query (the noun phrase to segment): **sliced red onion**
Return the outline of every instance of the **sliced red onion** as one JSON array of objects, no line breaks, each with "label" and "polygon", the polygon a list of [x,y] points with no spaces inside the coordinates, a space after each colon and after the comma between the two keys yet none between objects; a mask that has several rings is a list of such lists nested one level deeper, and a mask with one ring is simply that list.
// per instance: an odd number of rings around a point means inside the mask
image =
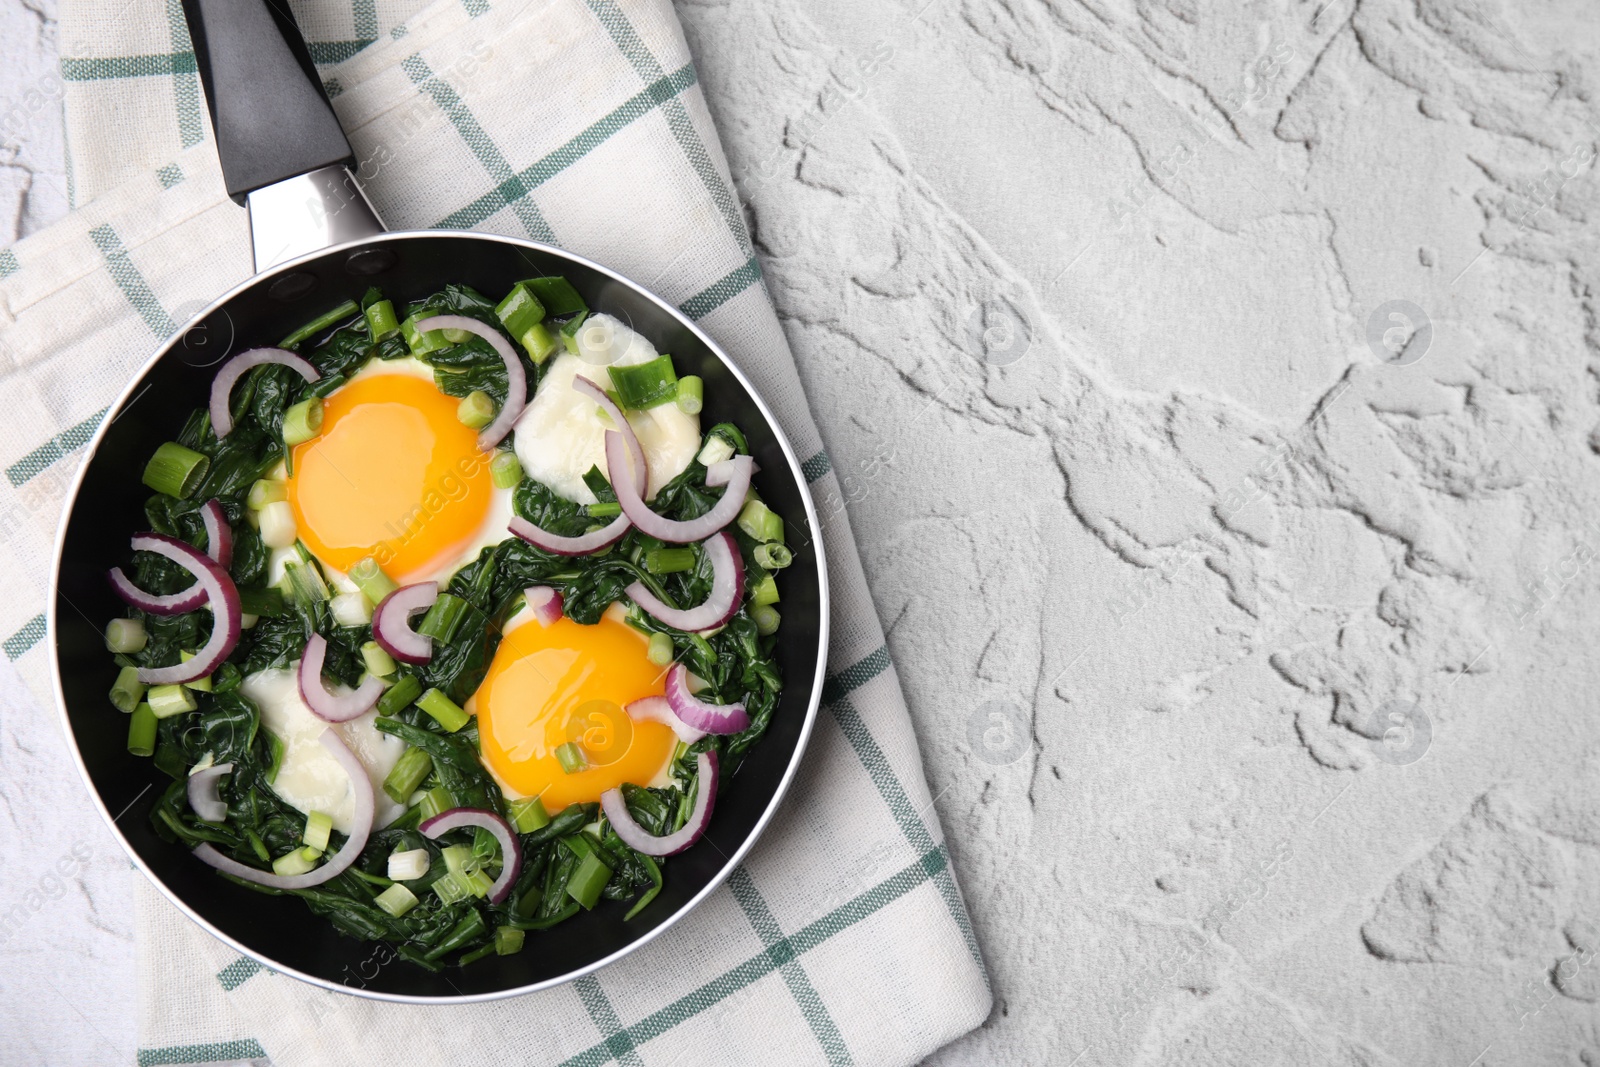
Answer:
[{"label": "sliced red onion", "polygon": [[688,726],[713,734],[725,735],[738,733],[750,726],[750,717],[742,703],[720,705],[699,701],[690,690],[688,670],[681,664],[674,664],[669,670],[665,685],[666,699],[675,714]]},{"label": "sliced red onion", "polygon": [[561,593],[552,587],[540,585],[527,588],[524,594],[528,605],[537,621],[544,627],[549,627],[562,617],[564,601]]},{"label": "sliced red onion", "polygon": [[[636,486],[620,479],[613,479],[613,488],[624,515],[645,534],[670,543],[688,543],[703,540],[733,522],[743,507],[752,475],[753,460],[746,454],[726,461],[732,465],[727,486],[722,496],[710,511],[698,518],[686,521],[671,520],[651,510],[644,502]],[[608,469],[615,471],[625,459],[624,443],[619,435],[608,430],[605,443]]]},{"label": "sliced red onion", "polygon": [[687,744],[692,744],[704,737],[707,732],[690,726],[677,716],[668,700],[662,696],[652,696],[633,701],[626,705],[625,710],[633,721],[648,721],[661,723],[671,728],[678,739]]},{"label": "sliced red onion", "polygon": [[219,798],[218,787],[222,776],[232,771],[234,764],[230,763],[216,764],[194,771],[188,776],[187,795],[191,808],[200,819],[209,822],[224,822],[227,812],[227,805]]},{"label": "sliced red onion", "polygon": [[[237,589],[228,573],[208,556],[184,542],[156,533],[135,535],[131,540],[132,550],[153,552],[177,564],[196,576],[201,603],[209,602],[214,618],[211,636],[191,660],[167,667],[138,669],[139,680],[149,685],[157,685],[192,682],[209,675],[223,663],[236,647],[242,632],[242,611]],[[114,570],[111,575],[114,587],[121,572]]]},{"label": "sliced red onion", "polygon": [[742,557],[731,535],[720,531],[701,544],[713,568],[713,586],[706,600],[693,608],[677,609],[663,602],[640,581],[627,586],[626,592],[639,606],[665,625],[688,632],[697,632],[723,625],[737,612],[743,595],[745,582]]},{"label": "sliced red onion", "polygon": [[[577,375],[572,382],[573,389],[593,400],[606,412],[622,437],[632,458],[632,464],[629,469],[634,475],[633,484],[637,487],[636,492],[641,495],[647,493],[648,481],[648,467],[642,447],[632,427],[621,410],[604,390],[591,380]],[[607,456],[607,473],[614,484],[617,479],[617,465]]]},{"label": "sliced red onion", "polygon": [[501,873],[491,886],[487,896],[491,903],[500,904],[506,899],[521,872],[522,852],[518,837],[507,822],[498,815],[485,809],[459,807],[444,811],[420,823],[418,831],[432,840],[449,831],[470,827],[487,829],[501,845],[502,857]]},{"label": "sliced red onion", "polygon": [[355,801],[352,832],[348,835],[345,844],[322,865],[304,874],[292,876],[282,876],[243,864],[224,855],[208,843],[198,846],[192,854],[206,864],[239,878],[276,889],[293,890],[308,888],[331,880],[352,865],[365,847],[373,825],[375,800],[370,778],[365,767],[351,751],[336,731],[330,728],[323,732],[319,740],[337,760],[349,777]]},{"label": "sliced red onion", "polygon": [[166,595],[150,594],[138,588],[125,574],[121,568],[113,568],[108,574],[108,579],[114,590],[125,602],[149,614],[165,616],[183,614],[198,609],[206,603],[207,597],[204,587],[198,583],[179,593]]},{"label": "sliced red onion", "polygon": [[619,789],[608,790],[601,795],[601,806],[612,827],[623,842],[636,851],[654,857],[673,855],[690,847],[702,836],[710,821],[718,784],[718,758],[714,751],[699,753],[697,760],[699,787],[695,802],[685,825],[674,833],[659,837],[650,834],[633,818]]},{"label": "sliced red onion", "polygon": [[[737,472],[740,466],[736,459],[747,457],[736,457],[716,462],[708,466],[704,485],[714,488],[728,485]],[[760,472],[759,464],[755,464],[752,459],[750,466],[751,476]]]},{"label": "sliced red onion", "polygon": [[212,499],[200,508],[200,513],[207,535],[207,553],[223,570],[231,567],[233,551],[233,532],[221,503],[216,499]]},{"label": "sliced red onion", "polygon": [[311,363],[299,355],[281,348],[258,348],[241,353],[225,363],[213,381],[209,407],[212,428],[219,439],[226,436],[233,427],[230,403],[232,389],[242,376],[255,367],[269,363],[291,367],[310,384],[320,380],[321,375]]},{"label": "sliced red onion", "polygon": [[414,630],[409,622],[413,616],[432,607],[438,597],[438,582],[431,581],[401,587],[388,595],[375,609],[372,621],[374,640],[396,660],[411,664],[421,664],[430,661],[433,650],[433,639]]},{"label": "sliced red onion", "polygon": [[516,536],[551,554],[563,556],[573,556],[586,555],[603,549],[617,542],[632,525],[626,516],[619,515],[616,519],[602,529],[574,537],[551,534],[519,516],[513,517],[509,524],[509,531]]},{"label": "sliced red onion", "polygon": [[369,676],[354,691],[341,687],[339,692],[331,691],[321,675],[327,649],[326,639],[321,634],[314,634],[308,642],[302,655],[298,673],[298,686],[302,699],[311,712],[324,721],[332,723],[347,722],[365,713],[375,705],[385,687],[380,679]]},{"label": "sliced red onion", "polygon": [[415,327],[421,332],[450,329],[467,332],[487,342],[503,360],[508,376],[508,396],[494,420],[479,433],[477,444],[480,451],[487,452],[495,448],[508,433],[523,411],[526,403],[526,375],[520,359],[510,344],[498,330],[470,317],[455,315],[438,315],[419,321]]}]

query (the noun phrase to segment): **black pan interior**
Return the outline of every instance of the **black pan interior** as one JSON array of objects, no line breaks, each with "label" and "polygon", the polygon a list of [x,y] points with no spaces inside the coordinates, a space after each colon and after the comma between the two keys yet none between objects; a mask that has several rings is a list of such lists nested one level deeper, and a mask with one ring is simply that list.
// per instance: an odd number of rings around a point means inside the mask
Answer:
[{"label": "black pan interior", "polygon": [[[493,239],[456,235],[426,235],[378,240],[355,252],[326,253],[291,273],[262,276],[174,344],[131,391],[129,401],[107,415],[108,429],[90,458],[64,534],[56,603],[60,673],[69,727],[91,780],[130,848],[168,889],[213,926],[270,962],[323,980],[390,994],[443,998],[489,994],[560,978],[619,951],[668,920],[721,873],[772,804],[802,737],[819,656],[821,589],[803,488],[754,398],[708,346],[671,311],[603,272],[551,252]],[[103,624],[122,610],[104,578],[107,568],[127,562],[129,535],[140,530],[147,489],[139,481],[143,464],[156,447],[176,433],[189,409],[204,405],[221,351],[272,344],[292,328],[377,284],[399,305],[459,281],[496,296],[520,278],[563,273],[596,310],[614,314],[674,356],[680,374],[699,374],[705,381],[704,425],[728,419],[743,428],[762,471],[756,480],[763,496],[785,519],[796,560],[780,579],[783,640],[777,656],[787,685],[770,730],[724,787],[706,840],[666,864],[666,889],[641,916],[623,924],[625,905],[603,901],[595,910],[528,939],[528,950],[435,975],[389,956],[379,943],[363,943],[339,934],[295,897],[268,897],[231,884],[154,834],[148,817],[154,800],[170,781],[148,761],[126,752],[126,718],[106,700],[116,671],[103,642]]]}]

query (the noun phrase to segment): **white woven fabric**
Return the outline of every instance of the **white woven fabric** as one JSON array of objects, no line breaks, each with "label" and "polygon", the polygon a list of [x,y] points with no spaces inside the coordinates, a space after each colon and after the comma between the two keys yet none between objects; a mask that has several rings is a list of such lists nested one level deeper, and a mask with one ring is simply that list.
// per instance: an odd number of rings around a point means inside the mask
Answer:
[{"label": "white woven fabric", "polygon": [[[261,968],[203,933],[140,880],[140,1064],[270,1058],[274,1064],[468,1064],[504,1057],[535,1064],[806,1063],[909,1064],[979,1023],[991,1007],[986,978],[921,771],[918,749],[857,559],[838,491],[766,292],[683,38],[666,0],[437,0],[357,0],[349,7],[305,0],[296,4],[380,212],[393,227],[469,226],[553,242],[610,265],[676,302],[731,352],[773,407],[804,462],[822,516],[834,601],[830,681],[806,762],[782,813],[729,885],[657,942],[594,977],[545,993],[484,1006],[415,1008],[331,994]],[[176,0],[62,0],[62,34],[75,214],[0,254],[0,467],[0,645],[46,705],[51,704],[43,621],[52,537],[65,488],[109,401],[180,322],[250,271],[246,217],[224,194]],[[402,966],[377,945],[370,966]],[[152,405],[127,417],[170,417]],[[108,729],[125,721],[107,704]]]}]

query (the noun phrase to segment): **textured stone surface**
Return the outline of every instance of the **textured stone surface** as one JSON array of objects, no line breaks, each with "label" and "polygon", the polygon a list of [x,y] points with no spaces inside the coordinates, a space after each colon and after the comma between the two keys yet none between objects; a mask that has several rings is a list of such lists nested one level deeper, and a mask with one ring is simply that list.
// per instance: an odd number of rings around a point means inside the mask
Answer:
[{"label": "textured stone surface", "polygon": [[[679,7],[852,517],[997,993],[993,1017],[931,1064],[1600,1064],[1600,724],[1595,717],[1600,414],[1596,325],[1600,22],[1576,0],[1528,6],[1485,0],[1327,0],[1223,5],[985,0],[682,0]],[[53,721],[14,697],[0,711],[3,818],[28,858],[0,866],[0,902],[24,903],[57,844],[85,840],[92,856],[3,953],[4,1031],[42,1045],[42,1027],[84,1043],[60,1062],[103,1062],[131,1048],[125,875],[73,778]],[[29,199],[0,199],[0,218],[43,219],[54,132],[41,125],[16,159]],[[49,22],[2,0],[3,49],[23,49],[19,70],[41,70]]]}]

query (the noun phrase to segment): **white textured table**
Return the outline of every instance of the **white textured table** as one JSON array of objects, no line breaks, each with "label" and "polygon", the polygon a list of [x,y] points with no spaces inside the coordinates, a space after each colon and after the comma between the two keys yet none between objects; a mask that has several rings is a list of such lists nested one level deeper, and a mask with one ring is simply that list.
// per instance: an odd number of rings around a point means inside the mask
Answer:
[{"label": "white textured table", "polygon": [[[1600,593],[1600,333],[1598,22],[1579,2],[1500,11],[1492,1],[1256,3],[1222,14],[1180,1],[1074,5],[1022,0],[749,0],[680,5],[776,297],[842,483],[848,508],[922,737],[924,758],[995,984],[997,1007],[986,1027],[933,1057],[936,1064],[1600,1064],[1600,674],[1592,650]],[[7,835],[0,904],[26,920],[0,947],[1,1032],[19,1062],[110,1062],[132,1056],[127,871],[71,776],[53,720],[5,685],[0,781]],[[24,228],[59,212],[59,148],[48,123],[36,123],[0,190],[25,186]],[[20,0],[0,0],[6,85],[47,63],[49,26]],[[58,893],[46,870],[62,855],[70,869]]]}]

